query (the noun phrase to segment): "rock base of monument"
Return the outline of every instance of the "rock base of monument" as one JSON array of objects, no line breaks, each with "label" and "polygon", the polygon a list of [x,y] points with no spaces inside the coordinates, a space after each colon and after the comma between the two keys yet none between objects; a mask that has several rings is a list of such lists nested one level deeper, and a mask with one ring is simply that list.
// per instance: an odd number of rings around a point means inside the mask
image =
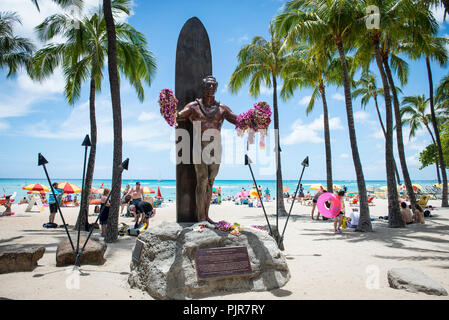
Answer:
[{"label": "rock base of monument", "polygon": [[[138,237],[131,264],[131,273],[128,280],[131,287],[147,291],[154,299],[195,299],[241,292],[273,290],[284,286],[290,278],[290,274],[284,254],[279,250],[273,238],[268,233],[251,228],[244,229],[239,236],[215,229],[211,225],[202,229],[198,228],[199,224],[169,223],[151,228]],[[223,276],[216,274],[217,278],[200,280],[198,278],[195,256],[196,251],[200,249],[226,248],[243,247],[247,249],[251,270],[250,274]]]}]

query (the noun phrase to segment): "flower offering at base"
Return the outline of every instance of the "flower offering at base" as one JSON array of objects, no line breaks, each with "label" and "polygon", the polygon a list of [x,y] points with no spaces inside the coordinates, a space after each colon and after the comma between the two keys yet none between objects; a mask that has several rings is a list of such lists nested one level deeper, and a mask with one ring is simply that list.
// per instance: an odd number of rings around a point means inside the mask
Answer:
[{"label": "flower offering at base", "polygon": [[160,92],[159,98],[158,102],[160,106],[160,110],[161,114],[167,122],[172,127],[177,125],[176,121],[177,111],[178,100],[174,95],[172,90],[168,89],[162,89]]}]

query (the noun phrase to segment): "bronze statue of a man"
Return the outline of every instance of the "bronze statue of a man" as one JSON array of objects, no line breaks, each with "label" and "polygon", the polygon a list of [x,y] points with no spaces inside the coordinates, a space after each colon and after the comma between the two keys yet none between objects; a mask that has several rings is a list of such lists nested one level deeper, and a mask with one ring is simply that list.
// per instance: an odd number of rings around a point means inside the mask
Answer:
[{"label": "bronze statue of a man", "polygon": [[190,120],[194,125],[200,123],[201,143],[201,148],[200,163],[194,163],[196,174],[197,184],[196,191],[196,201],[198,216],[198,221],[206,221],[214,223],[209,217],[209,210],[212,194],[212,188],[216,177],[218,173],[221,160],[221,141],[215,144],[217,147],[212,150],[214,157],[212,163],[203,157],[203,152],[210,142],[202,139],[204,133],[210,129],[215,130],[220,133],[222,125],[225,119],[235,125],[237,121],[237,115],[233,113],[229,107],[220,103],[215,100],[215,95],[218,85],[216,80],[213,76],[209,76],[203,79],[203,94],[201,98],[189,103],[179,112],[176,121],[183,121]]}]

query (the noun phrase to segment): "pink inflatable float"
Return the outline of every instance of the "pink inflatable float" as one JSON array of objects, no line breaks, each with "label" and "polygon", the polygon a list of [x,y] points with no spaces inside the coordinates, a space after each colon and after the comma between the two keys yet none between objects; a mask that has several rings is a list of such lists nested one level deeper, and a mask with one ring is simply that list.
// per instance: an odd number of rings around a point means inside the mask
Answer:
[{"label": "pink inflatable float", "polygon": [[[333,218],[337,216],[340,212],[341,210],[341,202],[337,195],[327,192],[329,193],[323,193],[318,199],[317,204],[317,208],[320,213],[325,217],[328,218]],[[327,208],[325,204],[328,201],[330,204],[330,208]]]}]

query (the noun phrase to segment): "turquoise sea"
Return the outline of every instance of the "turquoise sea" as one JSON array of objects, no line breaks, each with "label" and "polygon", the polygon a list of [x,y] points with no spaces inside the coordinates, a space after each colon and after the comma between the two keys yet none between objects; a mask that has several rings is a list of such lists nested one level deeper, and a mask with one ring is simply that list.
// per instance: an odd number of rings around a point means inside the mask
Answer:
[{"label": "turquoise sea", "polygon": [[[27,191],[21,188],[32,183],[40,183],[49,186],[46,179],[0,179],[0,195],[17,193],[16,199],[20,200],[27,195]],[[165,180],[161,181],[155,180],[128,180],[124,179],[122,183],[122,188],[129,184],[132,186],[138,181],[144,186],[148,186],[156,191],[159,186],[162,194],[166,200],[176,200],[176,180]],[[240,191],[242,187],[249,191],[253,185],[253,180],[216,180],[214,185],[222,188],[222,193],[223,197],[235,195]],[[357,191],[357,184],[355,180],[335,180],[334,183],[341,186],[346,185],[348,192]],[[258,185],[261,185],[264,191],[267,187],[272,191],[271,194],[275,196],[276,180],[257,180]],[[315,191],[308,188],[313,184],[319,183],[326,185],[326,180],[303,180],[302,183],[305,191],[309,190],[313,195]],[[99,188],[103,183],[105,187],[111,187],[111,180],[98,179],[94,179],[92,187]],[[298,182],[297,180],[284,180],[283,185],[290,188],[289,193],[294,193]],[[386,180],[366,180],[367,186],[381,187],[386,185]],[[416,180],[412,182],[423,186],[427,185],[431,185],[438,182],[433,180]],[[67,181],[81,187],[82,179],[74,179],[62,180],[58,179],[51,182],[60,182]]]}]

